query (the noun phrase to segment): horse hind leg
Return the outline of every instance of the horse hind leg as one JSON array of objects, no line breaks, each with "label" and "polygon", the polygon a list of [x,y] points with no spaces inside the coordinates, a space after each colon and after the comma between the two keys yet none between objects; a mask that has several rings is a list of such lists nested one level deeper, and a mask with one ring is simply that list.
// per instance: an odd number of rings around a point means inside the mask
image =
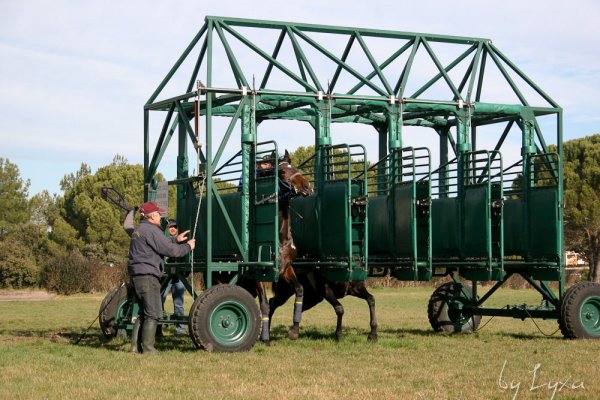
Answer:
[{"label": "horse hind leg", "polygon": [[369,293],[364,282],[361,282],[352,287],[349,294],[359,298],[364,299],[368,303],[370,314],[370,326],[371,330],[368,336],[368,341],[377,341],[378,335],[378,325],[376,317],[375,306],[375,299],[373,295]]},{"label": "horse hind leg", "polygon": [[323,296],[327,302],[328,301],[331,304],[335,311],[337,317],[336,332],[335,331],[337,341],[339,342],[343,341],[343,330],[342,323],[343,319],[344,311],[343,305],[339,302],[333,291],[329,285],[325,285]]}]

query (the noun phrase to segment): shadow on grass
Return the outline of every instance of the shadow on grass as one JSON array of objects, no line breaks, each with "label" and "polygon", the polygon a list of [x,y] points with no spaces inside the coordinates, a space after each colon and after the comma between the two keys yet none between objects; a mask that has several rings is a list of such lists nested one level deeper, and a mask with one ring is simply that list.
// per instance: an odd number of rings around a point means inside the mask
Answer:
[{"label": "shadow on grass", "polygon": [[[63,330],[6,330],[0,330],[0,335],[6,336],[3,341],[8,342],[22,342],[31,339],[42,339],[54,343],[81,347],[98,348],[121,352],[128,351],[130,344],[130,338],[125,335],[119,335],[115,337],[105,337],[98,328],[87,332],[76,331],[67,329]],[[190,337],[186,334],[167,334],[156,339],[156,347],[160,350],[168,351],[175,350],[185,352],[197,350]]]}]

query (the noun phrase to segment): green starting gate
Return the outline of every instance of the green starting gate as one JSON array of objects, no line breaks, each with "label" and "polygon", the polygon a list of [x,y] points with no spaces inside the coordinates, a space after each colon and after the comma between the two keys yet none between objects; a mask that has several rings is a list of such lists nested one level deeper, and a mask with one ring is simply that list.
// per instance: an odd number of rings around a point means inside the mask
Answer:
[{"label": "green starting gate", "polygon": [[[268,155],[276,162],[281,149],[276,146],[298,132],[283,132],[273,141],[259,141],[259,125],[272,120],[304,121],[310,127],[306,145],[314,145],[314,154],[306,160],[293,160],[313,182],[313,195],[291,199],[293,237],[299,253],[294,265],[298,272],[319,268],[333,281],[363,281],[369,276],[391,275],[401,280],[426,281],[442,275],[452,278],[433,293],[427,310],[434,330],[457,331],[475,330],[482,315],[557,318],[565,337],[600,337],[600,296],[597,286],[578,287],[565,292],[563,242],[562,108],[487,39],[208,16],[206,22],[144,105],[144,199],[154,200],[158,183],[155,177],[172,137],[177,137],[177,178],[169,182],[177,191],[177,226],[194,230],[198,248],[183,260],[166,260],[166,272],[182,279],[196,300],[189,318],[191,331],[208,331],[210,348],[231,352],[251,347],[259,334],[260,316],[251,295],[235,283],[245,280],[272,282],[278,279],[280,263],[278,236],[279,190],[277,173],[264,176],[256,172],[255,162]],[[542,297],[541,305],[487,308],[484,302],[513,275],[521,275]],[[362,124],[365,141],[370,127],[379,149],[377,161],[369,162],[364,144],[335,144],[331,130],[332,123]],[[415,130],[432,132],[436,145],[414,145]],[[199,297],[189,277],[201,273],[207,290]],[[502,85],[512,99],[494,101],[493,95]],[[481,281],[496,282],[482,297],[478,292]],[[496,80],[492,91],[486,83],[494,70]],[[123,316],[115,326],[125,326],[132,321]],[[165,323],[177,321],[172,315],[165,315]],[[513,136],[517,136],[520,144],[515,152]]]}]

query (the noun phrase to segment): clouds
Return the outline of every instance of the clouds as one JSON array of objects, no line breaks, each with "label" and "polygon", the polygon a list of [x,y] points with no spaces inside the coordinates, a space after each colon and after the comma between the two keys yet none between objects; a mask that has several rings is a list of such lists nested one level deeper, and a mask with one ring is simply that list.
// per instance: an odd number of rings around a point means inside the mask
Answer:
[{"label": "clouds", "polygon": [[212,3],[191,1],[174,2],[133,0],[122,3],[58,1],[5,2],[0,17],[0,155],[9,158],[30,174],[32,194],[44,188],[57,191],[61,175],[77,169],[81,161],[86,161],[94,168],[109,163],[116,153],[124,154],[131,162],[142,162],[143,105],[203,23],[204,15],[226,15],[251,18],[481,37],[487,37],[565,109],[565,134],[579,136],[600,131],[595,103],[600,87],[600,53],[590,50],[600,48],[600,36],[593,25],[600,14],[600,3],[590,0],[571,3],[552,1],[505,1],[501,3],[474,1],[441,2],[433,1],[372,1],[286,2],[285,7],[278,1]]}]

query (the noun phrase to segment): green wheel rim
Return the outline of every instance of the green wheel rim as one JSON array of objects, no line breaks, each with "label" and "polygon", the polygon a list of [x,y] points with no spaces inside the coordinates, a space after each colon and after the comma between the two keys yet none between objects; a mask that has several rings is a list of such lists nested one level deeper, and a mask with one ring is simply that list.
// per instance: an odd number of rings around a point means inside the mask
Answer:
[{"label": "green wheel rim", "polygon": [[595,296],[591,297],[587,297],[582,304],[580,314],[580,320],[584,329],[589,335],[596,336],[600,336],[600,297]]},{"label": "green wheel rim", "polygon": [[250,315],[247,309],[240,303],[233,301],[227,301],[218,305],[212,312],[209,319],[210,324],[209,329],[215,341],[224,346],[233,346],[243,341],[249,330],[250,324]]},{"label": "green wheel rim", "polygon": [[116,330],[121,329],[126,329],[128,333],[132,330],[133,323],[126,322],[132,317],[139,317],[139,307],[137,303],[134,303],[132,306],[129,301],[130,300],[126,300],[120,304],[117,309],[115,319],[115,324],[114,328],[116,334]]},{"label": "green wheel rim", "polygon": [[[455,306],[448,304],[448,315],[452,323],[458,326],[463,326],[468,323],[472,316],[466,316],[463,311]],[[466,302],[462,298],[454,299],[454,302],[460,302],[463,306]]]}]

